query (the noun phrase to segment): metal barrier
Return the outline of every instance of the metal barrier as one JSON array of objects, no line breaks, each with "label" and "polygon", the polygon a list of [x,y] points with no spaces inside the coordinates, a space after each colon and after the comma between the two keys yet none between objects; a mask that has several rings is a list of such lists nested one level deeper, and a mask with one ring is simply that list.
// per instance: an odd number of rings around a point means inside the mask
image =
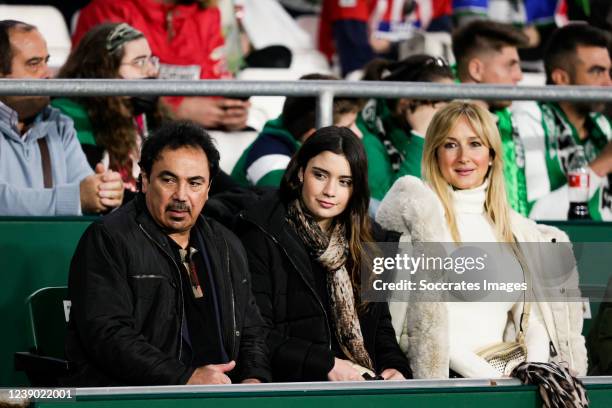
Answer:
[{"label": "metal barrier", "polygon": [[469,84],[450,84],[373,81],[352,82],[339,80],[321,81],[264,81],[212,80],[180,81],[158,80],[89,80],[61,79],[39,80],[0,79],[0,95],[93,96],[151,95],[172,96],[206,96],[221,95],[231,97],[244,96],[314,96],[318,99],[317,116],[318,127],[333,124],[332,105],[334,96],[374,98],[401,98],[443,100],[456,99],[566,101],[589,101],[612,102],[612,89],[603,87],[565,86],[524,86]]}]

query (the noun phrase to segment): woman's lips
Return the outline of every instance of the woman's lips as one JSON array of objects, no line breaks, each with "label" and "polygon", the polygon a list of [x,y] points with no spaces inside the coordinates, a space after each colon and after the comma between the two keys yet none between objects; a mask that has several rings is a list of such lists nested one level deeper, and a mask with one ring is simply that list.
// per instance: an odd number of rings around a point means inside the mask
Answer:
[{"label": "woman's lips", "polygon": [[474,169],[456,169],[455,172],[459,174],[461,176],[467,176],[473,173]]},{"label": "woman's lips", "polygon": [[325,208],[326,209],[332,208],[336,204],[326,201],[317,199],[317,201],[321,207]]}]

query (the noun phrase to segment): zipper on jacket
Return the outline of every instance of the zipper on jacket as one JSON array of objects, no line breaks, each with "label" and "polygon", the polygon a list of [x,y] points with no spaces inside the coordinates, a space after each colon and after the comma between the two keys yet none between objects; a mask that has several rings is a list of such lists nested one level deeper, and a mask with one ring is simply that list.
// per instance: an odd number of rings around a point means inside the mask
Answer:
[{"label": "zipper on jacket", "polygon": [[284,254],[303,280],[307,287],[310,289],[322,310],[325,317],[327,331],[328,337],[328,347],[331,351],[331,329],[330,329],[328,316],[324,306],[318,295],[314,289],[303,275],[301,271],[297,267],[289,255],[284,247],[279,243],[277,239],[266,231],[259,225],[256,223],[245,219],[243,212],[238,215],[242,219],[254,225],[273,241],[276,245],[280,247]]},{"label": "zipper on jacket", "polygon": [[140,223],[139,226],[140,228],[151,241],[169,258],[170,258],[176,269],[178,273],[179,281],[179,289],[181,309],[180,312],[180,322],[181,322],[178,335],[179,341],[179,353],[178,357],[180,361],[182,358],[182,347],[183,343],[182,336],[182,330],[184,322],[184,300],[183,295],[182,280],[181,271],[178,265],[173,257],[154,239],[150,235]]},{"label": "zipper on jacket", "polygon": [[[235,296],[233,286],[229,291],[230,293],[231,304],[232,326],[232,330],[230,338],[232,342],[231,342],[230,346],[231,358],[235,359],[237,355],[236,352],[236,343],[237,332],[236,327],[235,304]],[[226,254],[226,261],[227,275],[230,279],[228,279],[228,282],[231,286],[231,275],[230,268],[229,247],[225,238],[226,237],[222,237],[225,245]]]}]

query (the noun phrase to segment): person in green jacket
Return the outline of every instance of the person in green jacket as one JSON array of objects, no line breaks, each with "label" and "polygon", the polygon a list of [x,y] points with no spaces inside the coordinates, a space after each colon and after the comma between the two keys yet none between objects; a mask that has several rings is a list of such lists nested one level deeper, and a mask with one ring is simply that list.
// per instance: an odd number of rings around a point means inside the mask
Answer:
[{"label": "person in green jacket", "polygon": [[[137,179],[140,172],[138,164],[140,158],[139,151],[142,141],[147,137],[149,130],[155,128],[161,123],[163,115],[157,96],[151,97],[98,96],[98,97],[55,98],[51,104],[73,119],[78,138],[91,166],[95,167],[101,161],[104,166],[120,173],[126,190],[125,201],[131,199],[137,188]],[[72,52],[58,74],[58,78],[154,79],[158,76],[159,61],[151,52],[148,42],[142,33],[127,24],[107,23],[95,27],[87,33]]]},{"label": "person in green jacket", "polygon": [[[381,200],[397,178],[407,175],[421,177],[421,159],[425,132],[433,115],[446,103],[439,101],[426,101],[402,98],[398,99],[373,99],[367,102],[356,122],[363,135],[363,141],[368,159],[368,175],[372,198],[377,201]],[[423,82],[452,83],[453,75],[449,65],[441,58],[422,54],[411,56],[399,62],[395,62],[379,59],[373,61],[365,67],[364,80],[375,80],[409,82]]]},{"label": "person in green jacket", "polygon": [[[305,140],[316,131],[316,99],[312,97],[287,97],[283,107],[282,113],[278,118],[268,121],[254,142],[245,149],[230,175],[242,186],[272,187],[279,187],[282,177],[291,158]],[[360,138],[361,134],[354,122],[361,107],[361,102],[355,99],[347,98],[334,98],[333,115],[334,125],[348,127]],[[332,76],[317,74],[311,74],[302,76],[301,80],[329,80],[338,79]]]}]

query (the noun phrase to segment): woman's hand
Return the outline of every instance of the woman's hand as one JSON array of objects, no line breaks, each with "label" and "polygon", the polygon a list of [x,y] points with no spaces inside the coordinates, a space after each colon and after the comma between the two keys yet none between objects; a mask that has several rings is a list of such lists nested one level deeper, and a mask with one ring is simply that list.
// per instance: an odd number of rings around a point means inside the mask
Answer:
[{"label": "woman's hand", "polygon": [[385,379],[383,380],[405,380],[405,377],[397,370],[392,368],[388,368],[383,371],[380,375]]},{"label": "woman's hand", "polygon": [[327,376],[329,381],[364,381],[364,379],[357,369],[354,368],[353,364],[348,361],[343,359],[335,358],[334,366]]}]

